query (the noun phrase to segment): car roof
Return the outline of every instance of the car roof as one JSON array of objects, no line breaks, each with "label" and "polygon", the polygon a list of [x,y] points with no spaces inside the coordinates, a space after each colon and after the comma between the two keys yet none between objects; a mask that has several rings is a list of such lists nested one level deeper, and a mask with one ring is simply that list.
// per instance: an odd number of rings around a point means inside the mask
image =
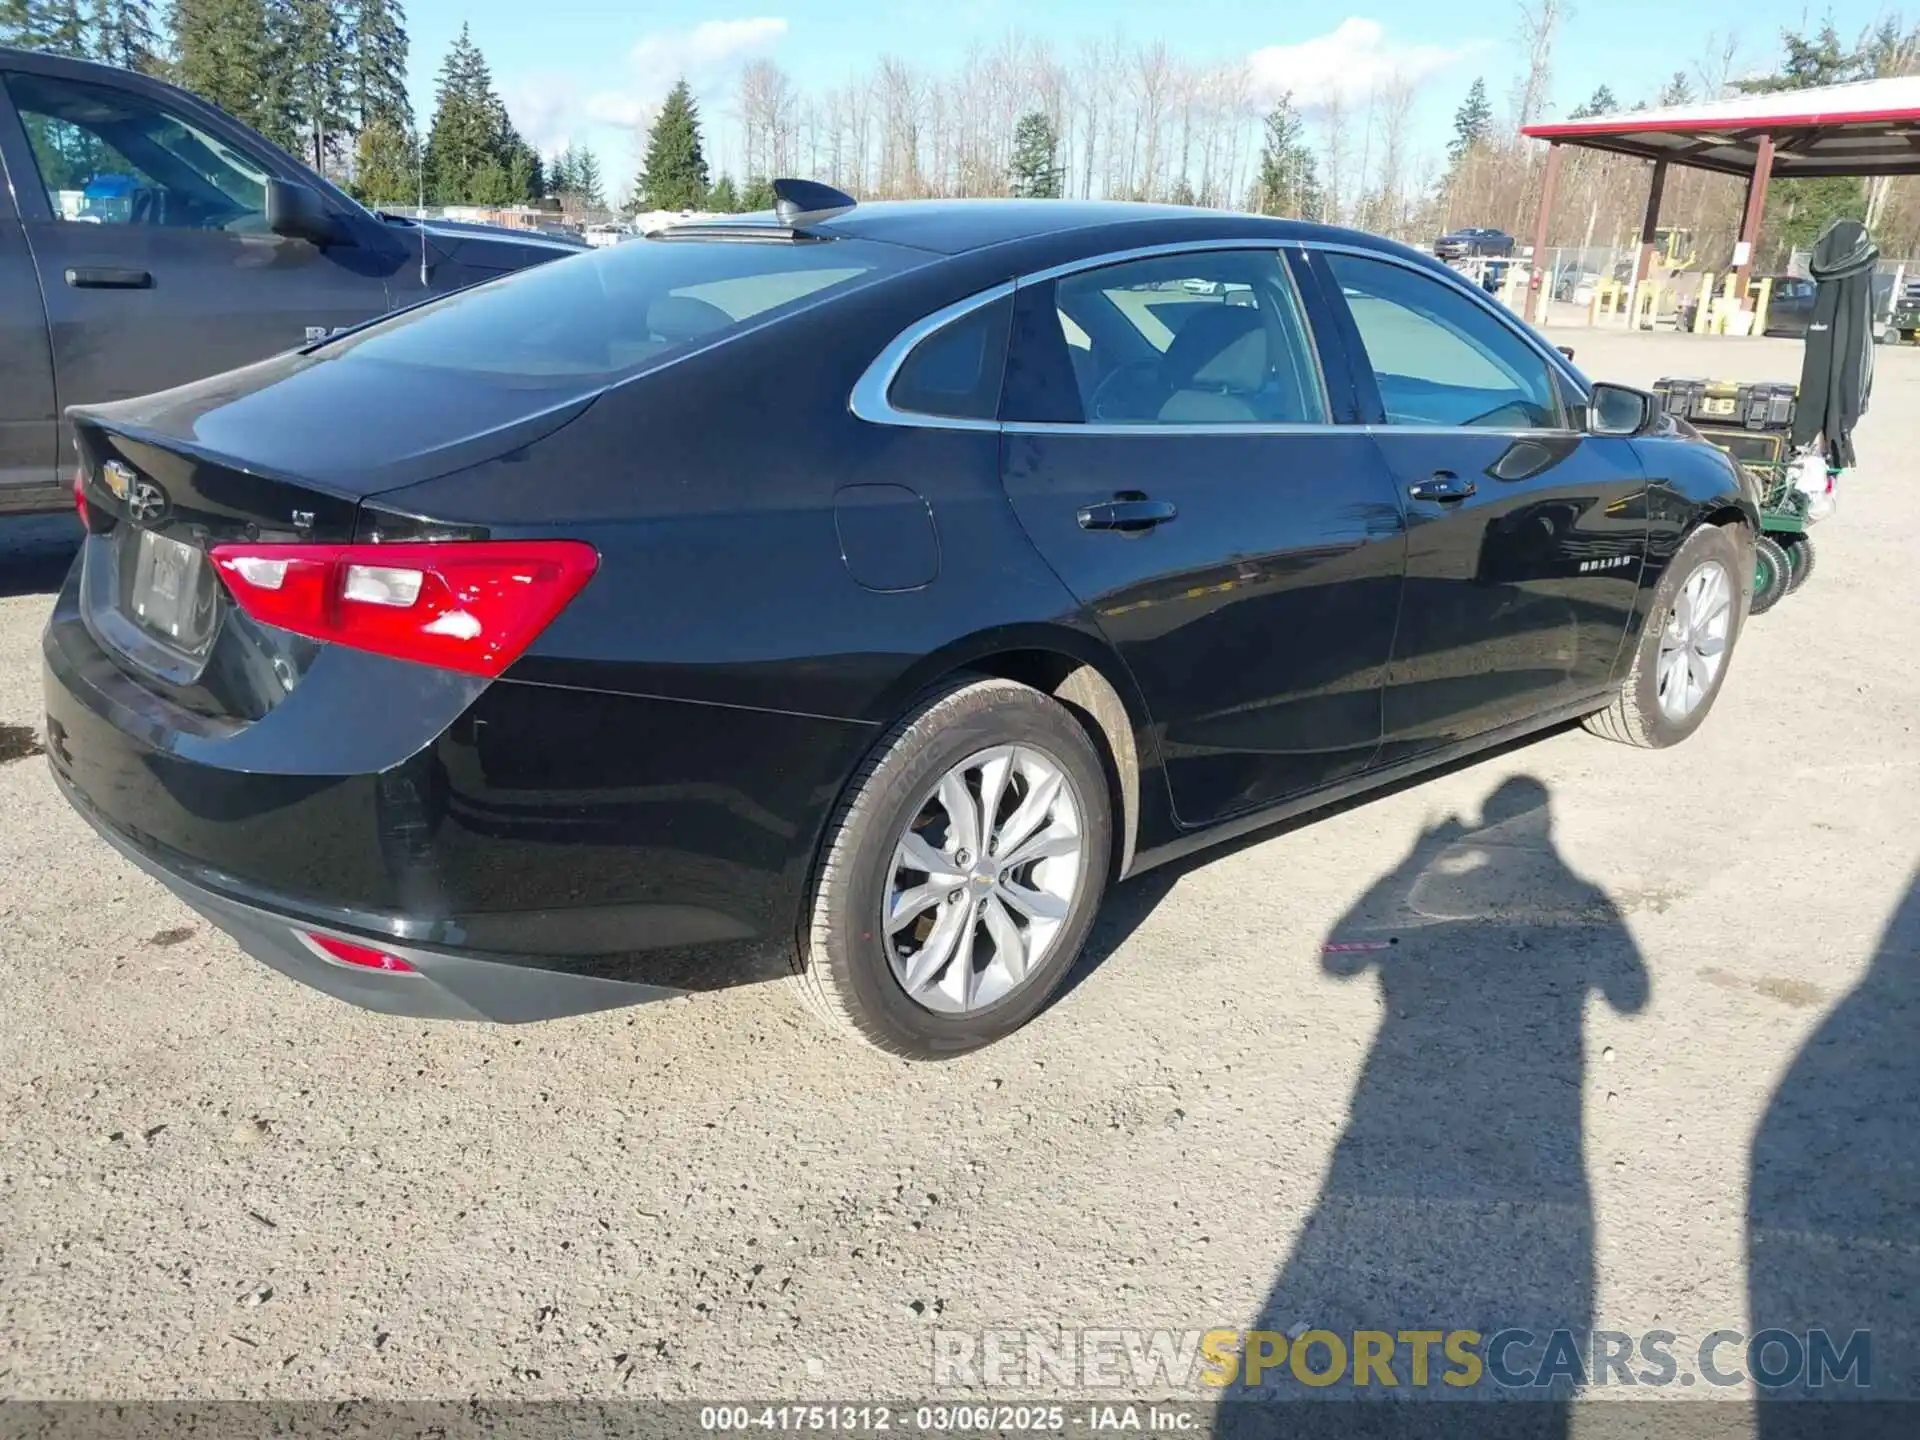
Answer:
[{"label": "car roof", "polygon": [[1114,229],[1132,227],[1152,229],[1184,222],[1209,221],[1219,225],[1221,234],[1271,235],[1279,242],[1313,233],[1342,233],[1308,223],[1190,207],[1119,201],[967,199],[963,200],[921,200],[865,203],[809,228],[815,231],[906,246],[953,256],[998,245],[1081,232],[1098,232],[1110,238]]}]

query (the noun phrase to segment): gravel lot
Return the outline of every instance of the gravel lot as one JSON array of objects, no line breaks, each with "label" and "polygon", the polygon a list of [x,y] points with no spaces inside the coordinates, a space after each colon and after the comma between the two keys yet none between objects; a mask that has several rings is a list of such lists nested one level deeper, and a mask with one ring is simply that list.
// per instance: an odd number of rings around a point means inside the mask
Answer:
[{"label": "gravel lot", "polygon": [[[1819,537],[1822,568],[1806,589],[1748,627],[1719,708],[1693,743],[1648,755],[1568,731],[1119,891],[1074,988],[1013,1041],[947,1066],[908,1066],[826,1038],[778,987],[740,990],[529,1028],[483,1028],[366,1016],[259,967],[108,850],[59,800],[38,757],[0,764],[0,1394],[29,1397],[816,1397],[926,1395],[935,1328],[1471,1326],[1541,1322],[1691,1336],[1772,1323],[1874,1329],[1874,1388],[1920,1396],[1920,921],[1914,817],[1920,814],[1920,586],[1910,557],[1920,528],[1920,352],[1884,349],[1858,471]],[[10,760],[40,721],[38,633],[70,531],[63,520],[0,527],[0,721]],[[1645,383],[1664,373],[1796,379],[1797,344],[1564,332],[1589,374]],[[1396,947],[1323,954],[1323,944],[1372,938]]]}]

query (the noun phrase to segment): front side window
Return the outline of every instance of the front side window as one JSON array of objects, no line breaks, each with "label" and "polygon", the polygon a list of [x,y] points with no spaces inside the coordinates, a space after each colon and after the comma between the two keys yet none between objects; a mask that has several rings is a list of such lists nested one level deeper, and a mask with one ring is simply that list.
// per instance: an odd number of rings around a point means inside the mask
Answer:
[{"label": "front side window", "polygon": [[1300,424],[1325,422],[1326,407],[1312,345],[1282,257],[1273,250],[1195,252],[1131,261],[1070,274],[1049,285],[1023,287],[1009,359],[1005,420],[1108,425]]},{"label": "front side window", "polygon": [[1441,281],[1400,265],[1343,253],[1331,253],[1326,257],[1361,337],[1389,424],[1500,429],[1562,428],[1564,419],[1549,365],[1535,349],[1496,316]]},{"label": "front side window", "polygon": [[65,222],[265,233],[265,171],[224,142],[144,98],[109,88],[36,75],[8,74],[4,82],[22,121],[52,214]]}]

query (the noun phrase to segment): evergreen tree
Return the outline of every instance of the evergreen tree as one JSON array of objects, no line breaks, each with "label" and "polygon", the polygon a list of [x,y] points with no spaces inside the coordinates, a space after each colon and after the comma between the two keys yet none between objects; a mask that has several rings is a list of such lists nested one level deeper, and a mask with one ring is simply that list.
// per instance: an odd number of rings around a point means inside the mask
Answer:
[{"label": "evergreen tree", "polygon": [[590,147],[581,146],[574,155],[572,174],[572,189],[584,207],[597,210],[607,208],[604,186],[596,155]]},{"label": "evergreen tree", "polygon": [[1657,103],[1664,108],[1683,105],[1690,103],[1694,97],[1692,85],[1685,71],[1676,71],[1657,96]]},{"label": "evergreen tree", "polygon": [[363,132],[377,121],[384,121],[397,132],[410,132],[413,127],[413,112],[407,89],[409,41],[405,26],[405,16],[400,0],[358,0],[353,12],[352,51],[348,64],[348,106],[354,126]]},{"label": "evergreen tree", "polygon": [[1050,119],[1043,111],[1032,111],[1022,116],[1014,130],[1011,166],[1011,194],[1027,198],[1059,198],[1063,185],[1063,172],[1058,163],[1058,136]]},{"label": "evergreen tree", "polygon": [[376,116],[360,130],[355,153],[353,190],[357,198],[372,207],[411,206],[418,196],[417,148],[412,136],[386,117]]},{"label": "evergreen tree", "polygon": [[1182,174],[1173,187],[1170,197],[1170,203],[1182,206],[1193,206],[1197,204],[1197,198],[1194,188],[1186,175]]},{"label": "evergreen tree", "polygon": [[1290,92],[1282,95],[1264,122],[1263,144],[1250,209],[1264,214],[1317,220],[1323,202],[1315,157],[1307,138],[1304,120],[1294,106]]},{"label": "evergreen tree", "polygon": [[753,213],[773,210],[776,204],[771,179],[766,177],[749,177],[741,192],[739,203],[739,213]]},{"label": "evergreen tree", "polygon": [[1491,138],[1493,123],[1493,114],[1488,98],[1484,79],[1477,76],[1453,120],[1454,135],[1448,146],[1448,157],[1451,165],[1457,165],[1468,152]]},{"label": "evergreen tree", "polygon": [[0,44],[25,49],[38,49],[44,42],[44,23],[43,6],[36,0],[0,0]]},{"label": "evergreen tree", "polygon": [[[484,187],[490,198],[507,190],[511,182],[504,156],[503,107],[495,93],[485,59],[474,44],[464,23],[441,68],[436,91],[436,109],[427,141],[425,159],[428,187],[433,198],[439,204],[506,203],[498,199],[479,199],[479,191]],[[479,173],[491,166],[482,186]]]},{"label": "evergreen tree", "polygon": [[272,111],[274,47],[265,0],[174,0],[171,18],[175,55],[169,78],[256,129],[270,134],[279,124]]},{"label": "evergreen tree", "polygon": [[53,54],[82,58],[89,57],[89,28],[79,0],[45,0],[40,25],[41,37],[37,48]]},{"label": "evergreen tree", "polygon": [[351,129],[349,84],[353,58],[352,38],[348,30],[349,12],[333,0],[272,0],[269,16],[273,50],[268,90],[277,123],[266,131],[270,137],[301,156],[317,171],[325,173],[331,161],[344,161]]},{"label": "evergreen tree", "polygon": [[1574,110],[1567,116],[1571,121],[1599,116],[1609,116],[1618,112],[1621,107],[1610,88],[1602,83],[1593,93],[1587,102]]},{"label": "evergreen tree", "polygon": [[515,179],[496,157],[489,155],[483,159],[467,180],[466,203],[484,206],[506,206],[524,199],[524,190],[518,187]]},{"label": "evergreen tree", "polygon": [[97,0],[93,18],[95,56],[107,63],[145,73],[157,73],[162,67],[161,48],[150,7],[150,0]]},{"label": "evergreen tree", "polygon": [[1812,37],[1783,32],[1782,39],[1786,57],[1779,71],[1772,75],[1746,78],[1734,83],[1742,93],[1766,93],[1822,86],[1861,78],[1864,57],[1860,51],[1844,48],[1830,19]]},{"label": "evergreen tree", "polygon": [[556,197],[563,197],[574,192],[575,147],[570,143],[567,149],[558,152],[547,169],[548,191]]},{"label": "evergreen tree", "polygon": [[731,177],[723,174],[713,186],[705,200],[705,210],[721,214],[738,214],[742,208],[739,194]]},{"label": "evergreen tree", "polygon": [[697,209],[707,197],[710,174],[704,153],[698,109],[684,77],[674,84],[651,128],[641,171],[633,186],[635,205],[658,210],[679,211]]}]

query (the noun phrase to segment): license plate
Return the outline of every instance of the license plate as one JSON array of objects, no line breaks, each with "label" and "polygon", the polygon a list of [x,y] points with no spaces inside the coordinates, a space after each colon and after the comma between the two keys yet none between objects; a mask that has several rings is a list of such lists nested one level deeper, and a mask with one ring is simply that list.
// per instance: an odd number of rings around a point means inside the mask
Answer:
[{"label": "license plate", "polygon": [[1735,413],[1736,399],[1729,397],[1704,397],[1702,401],[1702,410],[1704,414],[1712,416],[1730,416]]},{"label": "license plate", "polygon": [[189,625],[197,595],[202,551],[147,530],[139,533],[132,598],[134,615],[142,624],[159,634],[178,640]]}]

